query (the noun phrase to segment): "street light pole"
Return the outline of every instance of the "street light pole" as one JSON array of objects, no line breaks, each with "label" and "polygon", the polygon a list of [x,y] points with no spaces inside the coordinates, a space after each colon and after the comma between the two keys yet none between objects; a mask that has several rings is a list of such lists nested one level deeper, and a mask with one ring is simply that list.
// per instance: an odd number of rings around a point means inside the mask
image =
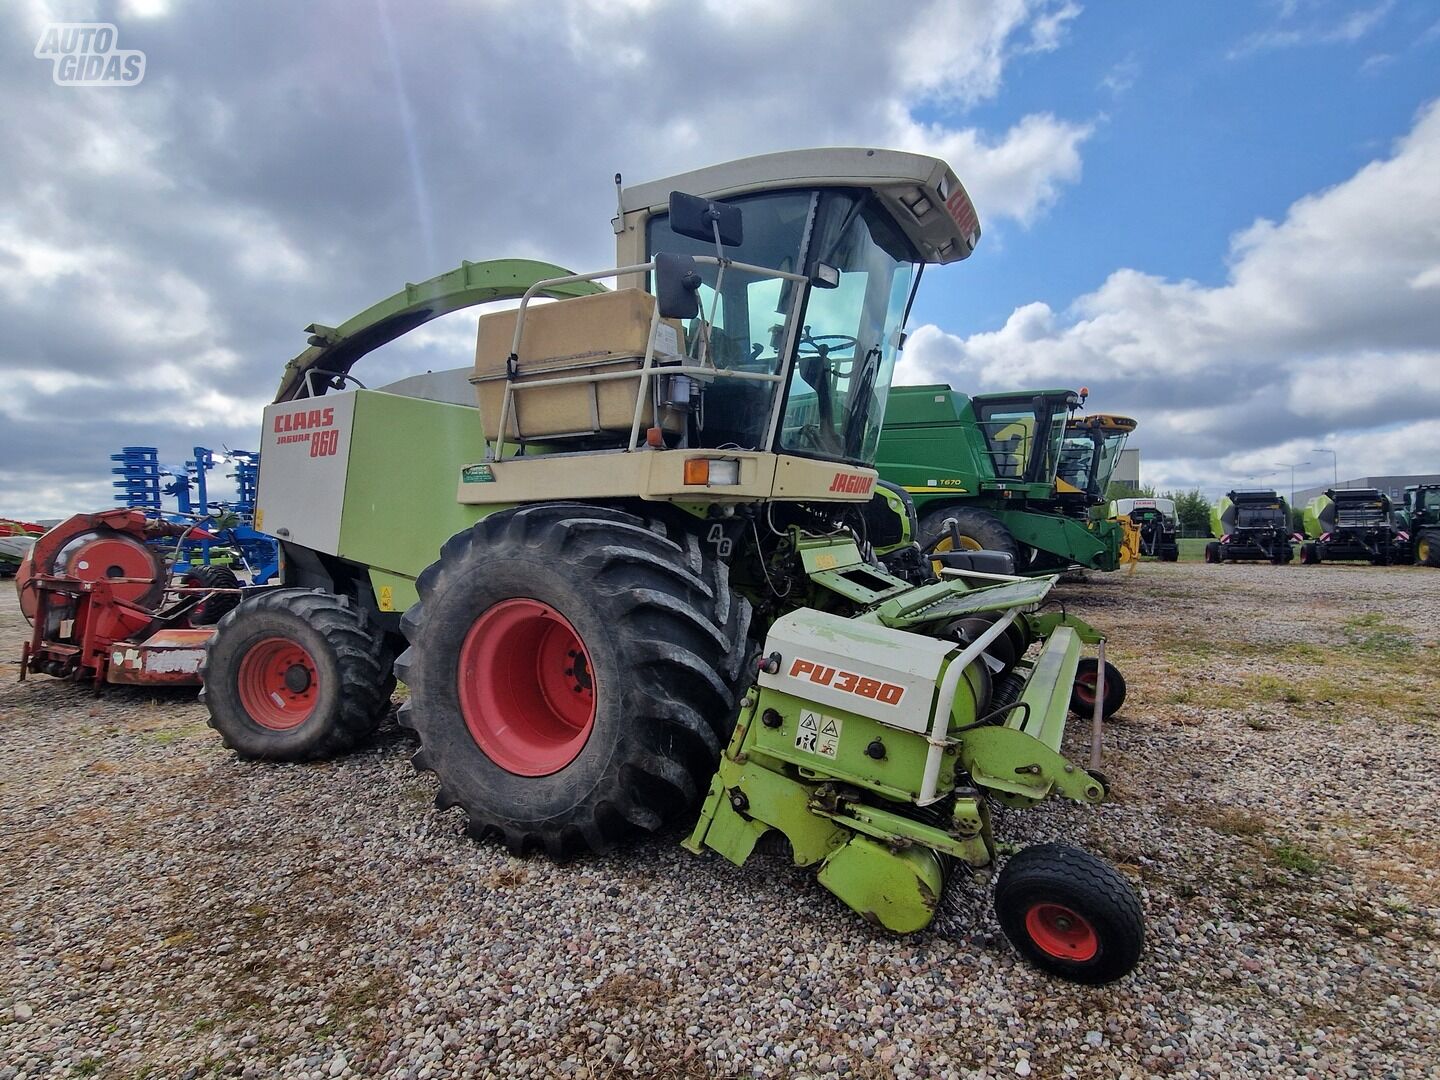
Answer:
[{"label": "street light pole", "polygon": [[1287,524],[1293,527],[1294,502],[1295,480],[1295,469],[1299,467],[1307,466],[1311,464],[1309,461],[1297,463],[1274,463],[1281,467],[1290,469],[1290,490],[1289,515],[1291,519]]},{"label": "street light pole", "polygon": [[1325,448],[1313,448],[1311,452],[1326,453],[1332,455],[1333,475],[1333,486],[1338,488],[1338,455],[1333,449]]}]

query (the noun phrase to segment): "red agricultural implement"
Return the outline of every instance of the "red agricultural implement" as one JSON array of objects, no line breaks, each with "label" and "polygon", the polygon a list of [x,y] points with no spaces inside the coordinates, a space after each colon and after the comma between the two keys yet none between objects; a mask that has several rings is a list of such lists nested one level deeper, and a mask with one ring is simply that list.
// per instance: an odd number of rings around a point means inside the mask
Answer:
[{"label": "red agricultural implement", "polygon": [[74,516],[42,535],[25,557],[15,578],[21,607],[32,626],[31,638],[22,651],[21,678],[32,673],[99,684],[198,685],[205,644],[213,632],[213,623],[239,600],[239,583],[229,571],[216,567],[197,567],[175,586],[165,561],[150,541],[183,534],[185,527],[149,518],[138,510],[118,509]]}]

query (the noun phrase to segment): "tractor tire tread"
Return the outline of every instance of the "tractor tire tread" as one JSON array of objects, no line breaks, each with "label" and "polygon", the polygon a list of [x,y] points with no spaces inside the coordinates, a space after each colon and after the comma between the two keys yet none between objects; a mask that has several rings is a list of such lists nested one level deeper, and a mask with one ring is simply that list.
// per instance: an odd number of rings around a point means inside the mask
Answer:
[{"label": "tractor tire tread", "polygon": [[339,696],[335,716],[324,737],[300,753],[275,760],[317,760],[347,752],[369,740],[387,710],[388,702],[382,699],[390,667],[383,635],[371,625],[364,609],[348,597],[320,590],[276,588],[250,596],[220,619],[202,662],[200,699],[210,711],[209,724],[219,732],[226,747],[248,758],[269,758],[270,754],[258,753],[237,746],[209,703],[210,687],[204,683],[216,645],[245,624],[253,613],[282,613],[295,616],[318,631],[331,648],[344,690]]},{"label": "tractor tire tread", "polygon": [[[416,582],[420,601],[404,613],[400,628],[409,644],[396,663],[396,672],[413,690],[399,711],[399,723],[419,735],[421,747],[412,760],[417,771],[435,772],[442,781],[436,805],[464,808],[468,833],[478,839],[500,838],[512,853],[541,850],[557,861],[610,848],[633,833],[655,831],[703,798],[749,678],[744,661],[749,654],[750,607],[730,589],[727,566],[708,556],[693,532],[668,526],[665,521],[595,504],[547,503],[501,512],[450,538]],[[464,717],[442,715],[425,682],[445,677],[419,653],[429,609],[465,574],[482,562],[493,563],[507,551],[574,569],[584,580],[624,649],[630,715],[612,784],[591,790],[568,808],[542,820],[518,818],[495,803],[486,806],[473,794],[476,783],[442,752],[440,742]]]}]

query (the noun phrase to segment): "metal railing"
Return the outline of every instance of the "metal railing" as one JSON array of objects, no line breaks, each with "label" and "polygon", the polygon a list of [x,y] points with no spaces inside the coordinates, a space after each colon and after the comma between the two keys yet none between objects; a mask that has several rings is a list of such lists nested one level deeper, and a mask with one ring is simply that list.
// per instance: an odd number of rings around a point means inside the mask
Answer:
[{"label": "metal railing", "polygon": [[[638,379],[636,402],[626,452],[640,450],[641,427],[647,396],[651,393],[657,372],[666,376],[686,375],[702,380],[726,378],[757,382],[782,383],[787,377],[799,325],[799,314],[806,290],[795,288],[786,317],[784,344],[778,372],[748,372],[716,367],[705,350],[708,333],[700,335],[700,355],[688,363],[655,365],[656,334],[661,322],[658,302],[654,305],[644,358],[639,369],[518,381],[520,353],[528,305],[537,293],[555,286],[653,272],[654,261],[584,274],[564,276],[537,281],[528,288],[520,300],[510,354],[507,360],[505,385],[496,435],[487,456],[490,461],[502,461],[506,446],[507,426],[514,408],[514,394],[521,390]],[[726,268],[805,285],[809,280],[803,275],[712,256],[694,256],[694,262],[718,267],[715,290],[717,303]],[[764,446],[773,446],[779,422],[783,395],[773,393]],[[515,442],[523,446],[526,440],[517,428]],[[714,304],[707,327],[714,320]]]}]

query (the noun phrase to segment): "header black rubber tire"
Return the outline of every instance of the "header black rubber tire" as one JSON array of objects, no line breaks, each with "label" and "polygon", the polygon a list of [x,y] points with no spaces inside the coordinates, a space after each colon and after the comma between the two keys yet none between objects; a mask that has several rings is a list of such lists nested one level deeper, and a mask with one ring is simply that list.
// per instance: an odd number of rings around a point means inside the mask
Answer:
[{"label": "header black rubber tire", "polygon": [[[475,838],[499,837],[516,854],[542,849],[557,860],[606,849],[638,833],[651,832],[690,812],[705,795],[754,668],[748,661],[749,603],[730,590],[728,569],[695,534],[616,509],[576,503],[549,503],[501,511],[450,539],[417,583],[420,600],[401,620],[409,646],[396,665],[411,694],[398,719],[421,739],[413,764],[440,779],[437,807],[463,807]],[[458,673],[461,646],[478,617],[504,599],[528,598],[549,606],[569,621],[589,655],[596,689],[594,725],[575,758],[547,776],[527,776],[506,770],[486,755],[468,728],[460,703]]]},{"label": "header black rubber tire", "polygon": [[[232,570],[225,566],[203,564],[189,568],[182,580],[182,585],[189,588],[239,589],[240,582]],[[238,593],[219,593],[202,597],[189,612],[189,623],[196,627],[214,624],[241,601]]]},{"label": "header black rubber tire", "polygon": [[[1105,698],[1101,718],[1108,719],[1120,710],[1126,700],[1127,687],[1123,674],[1114,664],[1107,660],[1105,666]],[[1081,718],[1090,719],[1093,715],[1094,693],[1085,698],[1077,685],[1071,691],[1070,710]],[[1099,669],[1098,656],[1081,657],[1077,668],[1076,679],[1077,684],[1084,676],[1094,681]]]},{"label": "header black rubber tire", "polygon": [[1026,567],[1028,556],[1022,559],[1022,547],[1008,529],[994,514],[980,508],[947,506],[929,510],[919,518],[920,543],[923,550],[930,551],[933,545],[949,535],[948,521],[952,519],[956,522],[960,535],[974,541],[984,550],[1004,552],[1011,555],[1017,572]]},{"label": "header black rubber tire", "polygon": [[[249,596],[222,618],[206,648],[200,697],[210,714],[209,722],[228,748],[247,758],[283,761],[310,761],[344,753],[369,741],[388,707],[387,681],[391,678],[389,657],[381,631],[372,624],[364,610],[349,598],[318,590],[275,588]],[[313,714],[297,727],[280,732],[253,721],[242,704],[237,682],[241,663],[248,649],[267,639],[279,637],[293,641],[307,650],[317,667],[321,689]]]},{"label": "header black rubber tire", "polygon": [[[1007,860],[998,878],[994,894],[994,908],[1002,929],[1018,952],[1037,967],[1059,977],[1079,983],[1094,985],[1112,982],[1127,975],[1137,964],[1144,947],[1144,918],[1139,899],[1129,882],[1106,861],[1070,845],[1048,843],[1027,847]],[[1026,928],[1026,913],[1037,903],[1058,903],[1080,914],[1092,927],[1099,943],[1096,955],[1085,962],[1056,957],[1038,946]]]}]

